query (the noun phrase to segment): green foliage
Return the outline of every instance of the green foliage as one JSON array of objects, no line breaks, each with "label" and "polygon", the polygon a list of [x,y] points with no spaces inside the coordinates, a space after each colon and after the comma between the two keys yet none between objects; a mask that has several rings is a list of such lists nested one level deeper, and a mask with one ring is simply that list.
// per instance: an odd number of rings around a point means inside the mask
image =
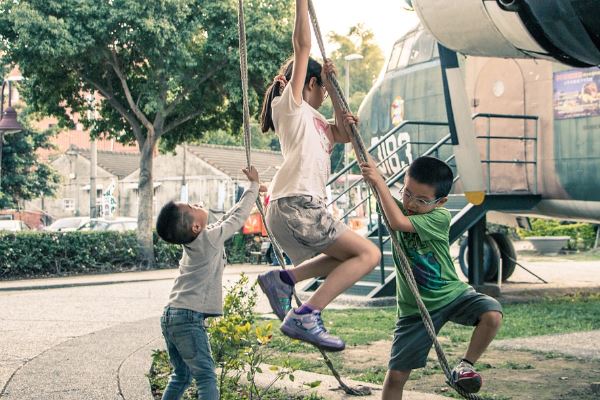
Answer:
[{"label": "green foliage", "polygon": [[[346,69],[349,65],[350,75],[350,85],[348,102],[352,111],[356,113],[362,101],[370,89],[379,74],[384,62],[383,54],[381,49],[375,42],[373,32],[362,24],[358,24],[350,28],[347,34],[340,34],[335,32],[331,32],[327,35],[329,42],[336,45],[337,49],[327,56],[332,59],[338,70],[338,74],[337,78],[343,90],[345,90]],[[333,117],[333,109],[331,101],[326,101],[319,111],[328,118]],[[360,54],[364,59],[352,61],[348,63],[343,58],[351,54]]]},{"label": "green foliage", "polygon": [[[204,132],[219,129],[238,133],[242,123],[242,94],[239,69],[237,0],[120,0],[108,1],[80,0],[25,0],[0,2],[0,64],[18,65],[24,78],[22,94],[27,104],[40,114],[57,116],[60,126],[74,126],[72,115],[79,114],[80,122],[96,136],[105,135],[124,143],[137,142],[141,151],[139,193],[138,240],[145,263],[152,264],[151,212],[152,208],[152,155],[159,140],[164,149],[173,150],[177,144],[198,139]],[[245,4],[248,49],[249,105],[252,114],[258,109],[266,86],[272,79],[283,60],[291,53],[292,5],[288,0],[246,0]],[[99,94],[97,101],[89,101],[90,92]]]},{"label": "green foliage", "polygon": [[[248,277],[242,274],[241,278],[228,290],[224,300],[224,312],[222,317],[211,319],[208,329],[213,358],[219,370],[220,400],[270,399],[304,399],[304,397],[291,395],[270,389],[276,381],[287,378],[293,381],[293,370],[286,365],[271,369],[275,374],[274,379],[264,388],[258,387],[255,382],[256,374],[262,373],[262,365],[268,361],[268,346],[272,337],[272,323],[266,322],[257,323],[253,311],[257,300],[256,283],[250,286]],[[154,351],[153,356],[153,363],[149,377],[155,396],[159,396],[165,388],[171,370],[167,363],[168,358],[165,351]],[[184,399],[196,398],[196,387],[192,387],[186,391]],[[321,382],[313,382],[309,387],[317,387]],[[318,399],[311,395],[305,399]],[[245,383],[241,384],[241,378],[245,378]]]},{"label": "green foliage", "polygon": [[537,219],[533,218],[531,221],[532,230],[527,230],[519,229],[518,233],[520,237],[524,238],[532,236],[568,236],[572,239],[569,244],[569,248],[574,249],[586,249],[591,248],[594,244],[596,232],[594,225],[586,223],[574,223],[550,219]]},{"label": "green foliage", "polygon": [[[251,124],[251,147],[254,149],[259,149],[276,151],[280,150],[279,142],[276,134],[271,131],[264,133],[260,132],[259,125],[255,124]],[[206,132],[198,142],[201,143],[234,146],[244,146],[244,138],[242,134],[233,135],[223,130],[214,130]]]},{"label": "green foliage", "polygon": [[350,62],[350,93],[362,92],[364,96],[369,91],[372,85],[379,74],[384,61],[383,53],[375,41],[374,33],[362,24],[357,24],[349,29],[348,34],[339,34],[331,31],[328,35],[329,41],[338,45],[337,49],[331,53],[331,58],[338,67],[341,82],[346,73],[346,65],[345,56],[356,53],[361,54],[364,58],[360,60]]},{"label": "green foliage", "polygon": [[[12,233],[0,232],[0,279],[77,274],[117,271],[141,265],[135,232],[26,232]],[[229,263],[243,263],[250,262],[250,252],[261,246],[253,236],[239,234],[226,243],[225,249]],[[154,251],[157,268],[171,268],[177,266],[182,254],[181,246],[169,244],[160,239],[154,234]]]},{"label": "green foliage", "polygon": [[[7,279],[54,275],[91,273],[116,271],[139,266],[139,258],[137,242],[135,232],[20,232],[18,233],[0,233],[0,279]],[[172,245],[160,240],[154,235],[154,245],[157,265],[163,267],[176,267],[181,256],[181,246]]]},{"label": "green foliage", "polygon": [[26,130],[14,134],[4,135],[4,144],[2,148],[2,177],[0,191],[0,208],[17,208],[21,202],[33,199],[41,196],[52,196],[57,189],[60,177],[49,165],[39,161],[37,153],[38,149],[47,149],[52,148],[49,140],[53,132],[49,130],[42,132],[35,131],[29,123],[30,115],[27,110],[20,112],[20,122],[25,126]]},{"label": "green foliage", "polygon": [[233,264],[238,263],[247,263],[251,262],[250,252],[260,250],[260,243],[256,242],[255,236],[249,235],[244,235],[240,233],[237,233],[225,242],[225,249],[228,262]]},{"label": "green foliage", "polygon": [[[119,0],[111,2],[100,2],[89,0],[30,0],[15,2],[2,2],[0,6],[0,51],[4,63],[18,64],[26,80],[24,94],[27,103],[42,112],[60,117],[62,125],[73,125],[66,110],[78,111],[84,118],[91,106],[86,97],[89,92],[99,91],[104,98],[95,106],[102,118],[81,121],[97,134],[107,134],[124,142],[140,141],[140,133],[144,138],[150,129],[156,129],[155,135],[168,134],[164,139],[170,149],[183,140],[198,138],[204,132],[215,129],[238,131],[242,120],[237,23],[237,1],[177,0],[144,1],[140,0]],[[284,0],[246,0],[245,5],[249,72],[250,106],[253,113],[258,109],[264,90],[285,58],[291,53],[292,4]]]},{"label": "green foliage", "polygon": [[[384,60],[382,51],[374,41],[373,31],[365,28],[362,23],[350,28],[347,35],[331,32],[327,35],[329,42],[337,45],[337,49],[328,55],[334,62],[338,70],[337,78],[342,88],[345,88],[345,77],[347,64],[343,57],[352,54],[360,54],[365,58],[349,62],[350,76],[350,95],[347,100],[352,111],[357,113],[361,103],[372,86],[382,67]],[[344,145],[336,145],[331,155],[331,172],[336,172],[344,167]],[[319,110],[326,118],[333,118],[334,114],[332,100],[326,100]]]}]

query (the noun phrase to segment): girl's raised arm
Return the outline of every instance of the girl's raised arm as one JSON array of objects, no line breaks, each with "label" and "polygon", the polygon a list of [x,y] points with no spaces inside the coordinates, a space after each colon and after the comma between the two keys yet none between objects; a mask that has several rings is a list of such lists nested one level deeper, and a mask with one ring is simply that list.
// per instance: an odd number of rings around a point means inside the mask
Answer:
[{"label": "girl's raised arm", "polygon": [[311,48],[311,34],[308,15],[308,0],[296,0],[296,8],[295,23],[293,35],[294,61],[292,75],[290,83],[292,86],[293,96],[296,103],[299,104],[302,102],[302,92],[304,87],[307,71],[308,62]]}]

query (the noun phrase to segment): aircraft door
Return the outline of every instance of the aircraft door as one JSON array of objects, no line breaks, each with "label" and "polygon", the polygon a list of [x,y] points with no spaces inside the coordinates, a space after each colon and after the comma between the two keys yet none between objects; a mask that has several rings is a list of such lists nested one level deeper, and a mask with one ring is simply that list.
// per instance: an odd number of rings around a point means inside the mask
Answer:
[{"label": "aircraft door", "polygon": [[[534,160],[534,150],[535,142],[518,139],[527,136],[533,137],[535,133],[535,124],[531,121],[527,121],[521,118],[515,119],[501,118],[477,117],[474,121],[476,134],[479,138],[478,143],[482,160],[485,180],[488,185],[488,191],[492,193],[505,193],[518,191],[533,192],[535,187],[534,182],[534,169],[532,164],[522,162]],[[524,77],[521,68],[515,60],[499,59],[470,59],[475,64],[469,67],[479,69],[478,73],[472,75],[474,80],[474,89],[472,102],[474,113],[524,115],[526,108]],[[491,139],[481,138],[491,136]],[[502,161],[497,163],[492,161]],[[517,139],[508,139],[512,137]]]}]

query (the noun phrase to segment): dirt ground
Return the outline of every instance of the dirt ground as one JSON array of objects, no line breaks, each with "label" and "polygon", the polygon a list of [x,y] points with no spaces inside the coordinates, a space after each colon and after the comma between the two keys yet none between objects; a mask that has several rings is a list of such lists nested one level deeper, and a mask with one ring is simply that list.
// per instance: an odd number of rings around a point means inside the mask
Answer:
[{"label": "dirt ground", "polygon": [[[591,400],[600,398],[600,393],[593,393],[591,383],[600,382],[600,361],[581,360],[550,353],[546,354],[523,351],[513,351],[489,349],[477,364],[478,370],[483,376],[484,382],[481,394],[484,399],[505,400],[553,400],[572,399]],[[436,354],[432,349],[426,368],[414,371],[407,385],[408,390],[448,395],[452,396],[452,390],[445,385],[443,374],[437,363]],[[369,345],[347,348],[344,353],[344,365],[359,365],[363,371],[371,367],[386,367],[389,354],[390,342],[380,341]],[[458,360],[465,350],[464,345],[454,346],[447,340],[440,339],[449,360]]]}]

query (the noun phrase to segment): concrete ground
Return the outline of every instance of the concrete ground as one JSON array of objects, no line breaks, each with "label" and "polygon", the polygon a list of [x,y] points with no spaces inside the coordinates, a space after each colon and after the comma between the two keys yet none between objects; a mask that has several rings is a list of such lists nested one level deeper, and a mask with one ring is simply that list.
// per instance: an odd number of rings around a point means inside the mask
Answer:
[{"label": "concrete ground", "polygon": [[[149,369],[151,350],[163,347],[158,320],[178,270],[164,270],[75,277],[0,282],[0,397],[4,399],[146,399],[151,397],[146,376]],[[517,271],[511,280],[516,281],[502,286],[506,297],[546,291],[600,290],[600,261],[570,262],[555,258],[547,261],[523,262],[526,266],[549,282],[548,284],[537,283],[535,278],[522,271]],[[497,342],[499,346],[525,346],[520,348],[528,348],[598,357],[598,348],[581,346],[582,343],[598,343],[600,332],[585,333]],[[320,380],[324,382],[319,389],[326,398],[345,398],[340,391],[332,391],[337,385],[327,377],[301,372],[295,384],[301,386],[302,382]],[[253,281],[260,272],[274,268],[264,265],[237,265],[227,267],[224,279],[226,285],[236,280],[241,272],[245,272]],[[257,312],[267,313],[271,310],[262,294],[257,305]],[[407,399],[441,399],[439,396],[411,393]],[[342,299],[335,307],[344,307],[344,300],[352,305],[361,305],[355,300]],[[372,399],[381,397],[377,385],[367,385],[374,388]]]}]

